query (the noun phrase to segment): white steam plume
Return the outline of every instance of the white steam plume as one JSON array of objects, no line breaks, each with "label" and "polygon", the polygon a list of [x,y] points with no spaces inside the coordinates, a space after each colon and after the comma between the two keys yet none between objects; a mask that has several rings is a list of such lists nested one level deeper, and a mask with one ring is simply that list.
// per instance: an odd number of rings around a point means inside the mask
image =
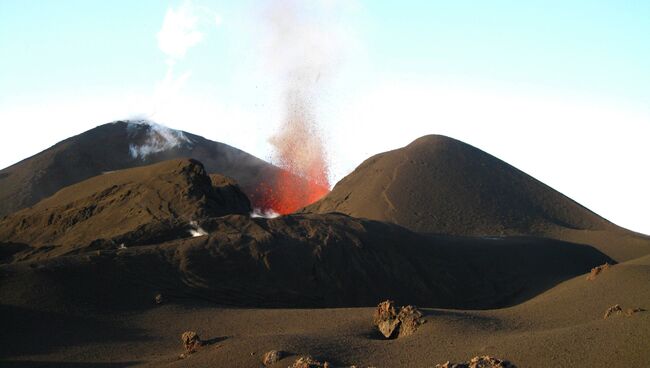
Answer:
[{"label": "white steam plume", "polygon": [[200,227],[196,221],[190,221],[189,225],[193,228],[189,230],[189,232],[192,237],[197,237],[209,235],[208,234],[205,230]]},{"label": "white steam plume", "polygon": [[258,208],[254,208],[250,215],[251,218],[275,218],[279,216],[281,215],[271,209],[266,210]]},{"label": "white steam plume", "polygon": [[185,136],[182,131],[172,129],[156,123],[145,121],[133,121],[128,123],[127,128],[130,134],[134,133],[136,129],[146,129],[146,138],[143,144],[130,144],[129,149],[130,153],[133,158],[139,158],[144,159],[151,154],[165,151],[186,144],[192,144],[191,140]]}]

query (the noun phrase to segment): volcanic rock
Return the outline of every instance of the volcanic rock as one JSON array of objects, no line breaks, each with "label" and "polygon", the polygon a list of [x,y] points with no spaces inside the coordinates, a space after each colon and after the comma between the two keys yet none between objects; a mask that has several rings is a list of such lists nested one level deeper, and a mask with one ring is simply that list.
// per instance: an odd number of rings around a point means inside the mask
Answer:
[{"label": "volcanic rock", "polygon": [[290,368],[329,368],[330,366],[328,362],[322,362],[317,360],[310,356],[303,356],[298,358]]},{"label": "volcanic rock", "polygon": [[391,319],[397,319],[397,314],[394,301],[390,300],[385,300],[387,301],[380,302],[377,307],[374,314],[373,319],[373,323],[376,325],[383,321]]},{"label": "volcanic rock", "polygon": [[624,312],[623,311],[620,305],[616,304],[608,308],[605,313],[603,318],[606,319],[610,317],[611,315],[616,314],[621,314]]},{"label": "volcanic rock", "polygon": [[263,359],[262,361],[265,366],[271,365],[282,359],[282,358],[284,354],[282,351],[275,350],[271,350],[264,354]]},{"label": "volcanic rock", "polygon": [[397,317],[396,308],[395,310],[394,301],[387,300],[378,304],[373,317],[373,323],[378,329],[386,338],[390,338],[400,322]]},{"label": "volcanic rock", "polygon": [[469,368],[516,368],[516,366],[508,361],[488,356],[483,356],[479,357],[475,357],[470,361]]},{"label": "volcanic rock", "polygon": [[187,354],[192,354],[203,344],[199,336],[196,332],[192,331],[185,331],[181,336],[181,340]]},{"label": "volcanic rock", "polygon": [[632,308],[628,308],[624,311],[622,307],[618,304],[617,304],[608,308],[605,313],[603,318],[606,319],[615,314],[618,315],[625,315],[626,317],[630,317],[637,313],[646,311],[645,310],[645,309],[638,307]]},{"label": "volcanic rock", "polygon": [[592,268],[588,276],[587,275],[587,280],[591,280],[589,281],[595,280],[598,275],[602,272],[609,269],[610,265],[606,262],[605,264]]},{"label": "volcanic rock", "polygon": [[516,368],[516,366],[511,363],[507,361],[498,359],[490,356],[479,356],[472,358],[469,362],[461,363],[453,363],[447,362],[443,364],[437,364],[435,368]]},{"label": "volcanic rock", "polygon": [[396,313],[394,302],[389,299],[380,303],[377,307],[373,319],[374,324],[385,338],[391,338],[397,332],[397,337],[401,337],[408,336],[414,333],[419,326],[423,323],[422,314],[417,308],[411,305],[401,307],[399,313]]},{"label": "volcanic rock", "polygon": [[419,326],[425,322],[422,318],[422,314],[415,306],[409,305],[401,308],[397,318],[400,322],[399,331],[398,337],[403,337],[411,335],[416,331]]}]

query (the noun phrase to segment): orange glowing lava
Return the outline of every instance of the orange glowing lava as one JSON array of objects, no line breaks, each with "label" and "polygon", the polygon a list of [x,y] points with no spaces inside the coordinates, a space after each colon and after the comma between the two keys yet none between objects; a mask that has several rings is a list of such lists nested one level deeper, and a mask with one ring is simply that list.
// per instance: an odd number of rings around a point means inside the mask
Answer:
[{"label": "orange glowing lava", "polygon": [[272,210],[279,214],[288,214],[300,209],[318,200],[329,192],[329,166],[326,152],[322,137],[316,126],[315,121],[311,113],[311,106],[301,93],[289,94],[288,103],[288,116],[280,130],[270,141],[274,149],[274,161],[282,170],[270,183],[264,184],[258,188],[258,199],[254,205],[265,210]]},{"label": "orange glowing lava", "polygon": [[267,37],[268,57],[265,62],[269,69],[277,78],[278,96],[283,98],[283,110],[284,116],[280,117],[282,123],[277,132],[269,141],[273,147],[272,163],[281,168],[270,178],[266,178],[266,183],[259,185],[252,197],[253,206],[263,211],[271,210],[279,214],[289,214],[318,200],[329,192],[329,165],[323,137],[318,127],[318,104],[324,88],[340,62],[338,37],[324,24],[320,14],[314,14],[312,6],[306,6],[306,2],[294,0],[270,2],[265,15],[269,27]]},{"label": "orange glowing lava", "polygon": [[254,206],[265,211],[271,211],[282,215],[292,213],[320,199],[330,191],[327,186],[320,185],[311,180],[307,180],[288,171],[282,170],[275,179],[272,184],[263,183],[258,188],[252,199]]}]

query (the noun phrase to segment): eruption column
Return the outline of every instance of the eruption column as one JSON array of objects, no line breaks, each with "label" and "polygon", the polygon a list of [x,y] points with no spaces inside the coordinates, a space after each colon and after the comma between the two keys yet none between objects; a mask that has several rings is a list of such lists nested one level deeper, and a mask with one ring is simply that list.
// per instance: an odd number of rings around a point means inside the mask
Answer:
[{"label": "eruption column", "polygon": [[314,119],[310,102],[299,88],[287,91],[287,115],[279,133],[270,139],[275,151],[275,161],[285,170],[276,178],[273,209],[280,214],[290,213],[306,205],[316,201],[329,192],[329,170],[325,147],[321,136]]},{"label": "eruption column", "polygon": [[329,165],[323,137],[317,125],[316,104],[318,93],[334,68],[338,46],[334,34],[323,20],[319,9],[305,5],[314,3],[288,0],[272,1],[267,15],[270,22],[272,39],[270,43],[269,63],[278,74],[283,95],[285,113],[279,131],[270,139],[273,149],[273,162],[282,168],[282,172],[262,189],[262,199],[258,205],[264,209],[270,209],[280,214],[290,213],[316,201],[329,192]]}]

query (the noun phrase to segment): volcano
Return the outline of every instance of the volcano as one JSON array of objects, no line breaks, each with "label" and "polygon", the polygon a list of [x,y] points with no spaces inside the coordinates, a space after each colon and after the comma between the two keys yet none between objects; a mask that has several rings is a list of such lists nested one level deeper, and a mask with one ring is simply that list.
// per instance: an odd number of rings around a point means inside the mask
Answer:
[{"label": "volcano", "polygon": [[[267,210],[275,210],[284,208],[280,198],[284,195],[284,183],[289,182],[298,188],[311,186],[309,181],[243,151],[223,143],[212,141],[190,133],[171,129],[146,121],[120,121],[102,125],[61,142],[33,156],[0,171],[0,217],[32,205],[65,187],[107,172],[146,165],[177,158],[193,158],[201,161],[208,173],[215,173],[234,179],[252,202],[252,206]],[[310,202],[299,202],[292,207],[299,208]]]},{"label": "volcano", "polygon": [[[5,170],[2,190],[21,199],[58,189],[51,195],[0,220],[0,365],[11,367],[121,366],[190,367],[259,367],[266,352],[276,349],[285,355],[270,368],[287,367],[301,355],[312,355],[342,366],[431,367],[434,362],[465,361],[476,355],[499,355],[523,367],[569,365],[597,367],[643,366],[650,357],[644,344],[650,336],[650,287],[650,241],[644,236],[622,229],[504,162],[459,141],[439,136],[425,136],[406,147],[370,158],[323,199],[299,212],[272,218],[251,217],[251,202],[233,177],[247,179],[253,189],[279,169],[231,147],[153,125],[121,122],[98,127]],[[388,341],[371,325],[375,305],[386,298],[420,307],[425,321],[413,335]],[[182,354],[179,336],[186,331],[196,331],[205,343],[189,356]],[[196,159],[165,157],[185,154],[206,157],[218,174]],[[622,312],[603,319],[603,313],[615,306]],[[21,174],[27,187],[19,188]]]},{"label": "volcano", "polygon": [[338,212],[357,217],[391,222],[418,232],[480,237],[492,237],[522,235],[542,237],[595,245],[616,259],[623,260],[638,257],[650,250],[650,238],[619,227],[555,190],[512,166],[487,153],[460,141],[440,135],[430,135],[419,138],[403,148],[375,155],[365,161],[339,182],[327,196],[304,209],[303,212],[322,213]]},{"label": "volcano", "polygon": [[[150,302],[149,298],[160,290],[176,297],[199,297],[222,305],[292,307],[339,307],[368,306],[383,297],[440,307],[467,308],[499,307],[527,298],[559,281],[586,272],[595,266],[613,260],[592,247],[543,239],[522,238],[505,240],[476,239],[418,234],[396,225],[335,214],[294,214],[273,219],[251,218],[248,200],[235,183],[221,176],[208,175],[200,162],[189,159],[177,159],[100,175],[65,188],[29,208],[21,210],[0,220],[0,235],[6,266],[0,268],[6,277],[0,286],[5,302],[16,296],[18,304],[37,304],[36,300],[58,300],[69,309],[84,303],[103,309],[137,308]],[[105,300],[92,290],[109,290],[119,302]],[[39,280],[53,287],[41,288],[34,284],[18,286],[25,280]],[[61,299],[61,292],[70,296],[78,292],[80,296]],[[14,290],[25,290],[14,296]]]}]

